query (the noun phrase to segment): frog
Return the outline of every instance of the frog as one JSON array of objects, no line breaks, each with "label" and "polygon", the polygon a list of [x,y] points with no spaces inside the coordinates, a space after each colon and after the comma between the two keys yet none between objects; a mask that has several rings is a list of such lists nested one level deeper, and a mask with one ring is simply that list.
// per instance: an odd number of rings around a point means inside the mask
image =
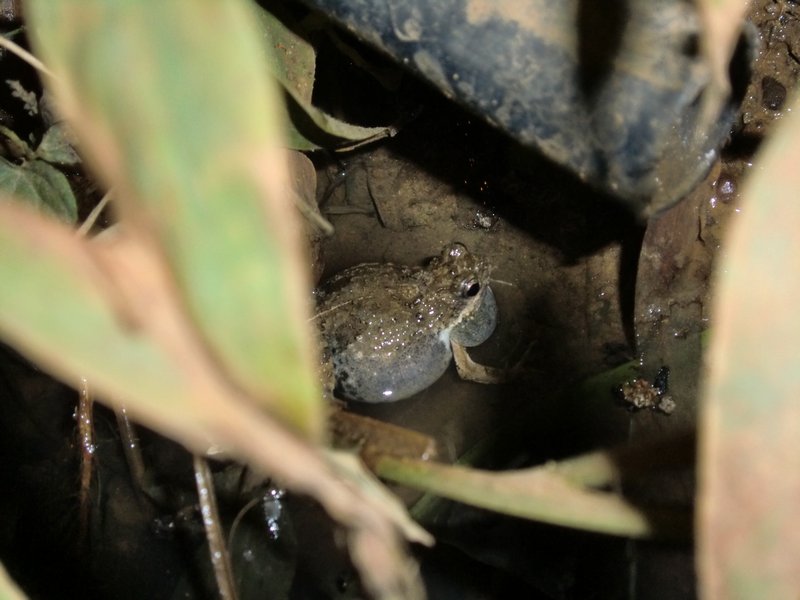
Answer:
[{"label": "frog", "polygon": [[430,386],[444,374],[454,358],[461,378],[494,383],[490,369],[471,361],[465,349],[484,343],[496,329],[498,318],[497,302],[490,285],[490,265],[468,251],[463,244],[456,242],[447,245],[424,266],[411,266],[392,263],[364,263],[345,269],[327,280],[314,291],[316,302],[315,320],[319,331],[324,362],[330,365],[335,381],[334,395],[342,400],[372,403],[395,402],[417,394]]}]

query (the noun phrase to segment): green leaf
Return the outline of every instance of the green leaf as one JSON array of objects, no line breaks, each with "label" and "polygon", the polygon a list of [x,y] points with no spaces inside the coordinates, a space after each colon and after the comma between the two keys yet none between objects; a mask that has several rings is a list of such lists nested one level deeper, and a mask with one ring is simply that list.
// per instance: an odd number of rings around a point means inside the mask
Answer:
[{"label": "green leaf", "polygon": [[346,529],[354,562],[365,574],[372,596],[384,600],[420,588],[418,573],[405,551],[398,512],[300,435],[320,441],[323,417],[310,324],[308,266],[301,260],[298,219],[291,201],[286,152],[276,147],[283,138],[280,105],[267,73],[253,15],[244,0],[184,0],[127,2],[110,0],[29,0],[26,11],[38,50],[52,67],[60,110],[75,131],[87,161],[114,189],[121,222],[116,238],[88,241],[11,203],[0,203],[0,336],[52,373],[75,385],[85,376],[108,404],[124,404],[134,418],[202,454],[212,443],[299,493],[313,495]]},{"label": "green leaf", "polygon": [[96,389],[109,393],[119,402],[134,401],[134,412],[149,414],[150,409],[135,400],[141,396],[148,405],[191,421],[186,400],[190,389],[182,379],[183,375],[170,358],[151,340],[141,335],[129,335],[114,308],[104,296],[109,286],[97,262],[90,256],[85,240],[77,238],[74,233],[27,213],[4,198],[0,207],[0,278],[4,283],[0,297],[0,332],[3,338],[64,380],[78,385],[81,377],[87,377]]},{"label": "green leaf", "polygon": [[300,264],[299,227],[287,186],[286,156],[276,150],[283,136],[280,101],[266,74],[263,45],[250,4],[242,0],[188,0],[127,2],[30,0],[28,14],[41,55],[58,75],[55,91],[62,110],[78,136],[83,153],[118,194],[120,214],[130,227],[143,226],[144,235],[156,234],[189,313],[211,352],[244,390],[301,431],[321,433],[322,413],[308,313],[308,266]]},{"label": "green leaf", "polygon": [[382,478],[475,506],[514,516],[591,531],[631,537],[645,537],[658,536],[686,538],[691,530],[691,519],[687,512],[668,510],[645,510],[630,503],[617,494],[586,489],[572,483],[568,477],[541,467],[517,471],[493,472],[408,459],[402,460],[386,457],[378,461],[376,472]]},{"label": "green leaf", "polygon": [[49,372],[76,386],[85,377],[106,404],[125,407],[133,418],[201,455],[216,443],[232,457],[246,460],[257,472],[269,474],[291,489],[315,496],[333,517],[349,528],[349,544],[357,564],[373,582],[375,598],[390,599],[398,579],[416,587],[418,574],[404,553],[401,535],[418,542],[430,543],[430,537],[409,520],[400,503],[373,481],[364,481],[365,473],[336,452],[323,455],[322,451],[276,423],[218,371],[212,357],[201,347],[171,292],[157,252],[117,231],[117,237],[103,237],[90,243],[65,226],[47,219],[14,202],[0,202],[0,321],[0,336]]},{"label": "green leaf", "polygon": [[40,160],[27,161],[20,165],[15,165],[0,156],[0,191],[9,196],[13,195],[38,210],[52,215],[64,222],[74,224],[77,219],[77,202],[67,179],[60,171],[47,163]]},{"label": "green leaf", "polygon": [[80,158],[74,150],[71,139],[72,135],[68,127],[65,123],[57,123],[48,129],[44,135],[42,140],[35,152],[36,156],[45,161],[52,163],[64,165],[75,165],[81,163]]},{"label": "green leaf", "polygon": [[[267,49],[267,58],[269,69],[293,100],[316,128],[333,137],[353,142],[362,141],[375,137],[388,135],[388,127],[363,127],[346,123],[315,107],[312,102],[316,58],[314,49],[309,42],[285,25],[283,21],[265,9],[259,8],[260,24]],[[300,131],[290,120],[289,143],[292,148],[299,150],[311,150],[321,148],[313,139],[319,140],[319,133]]]},{"label": "green leaf", "polygon": [[11,579],[1,564],[0,565],[0,600],[22,600],[26,597],[18,587]]}]

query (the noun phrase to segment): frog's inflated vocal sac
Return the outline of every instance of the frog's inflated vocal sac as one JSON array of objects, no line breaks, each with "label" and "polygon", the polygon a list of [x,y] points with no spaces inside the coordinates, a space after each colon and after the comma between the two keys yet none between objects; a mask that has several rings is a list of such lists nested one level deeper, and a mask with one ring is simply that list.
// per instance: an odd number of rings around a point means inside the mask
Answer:
[{"label": "frog's inflated vocal sac", "polygon": [[384,402],[404,399],[430,386],[445,372],[453,356],[451,342],[465,346],[475,346],[484,342],[494,331],[497,321],[497,309],[494,295],[489,285],[489,266],[468,252],[463,245],[455,243],[448,246],[425,267],[371,263],[354,266],[335,275],[316,290],[317,305],[315,321],[320,329],[325,359],[332,361],[338,397],[365,402]]}]

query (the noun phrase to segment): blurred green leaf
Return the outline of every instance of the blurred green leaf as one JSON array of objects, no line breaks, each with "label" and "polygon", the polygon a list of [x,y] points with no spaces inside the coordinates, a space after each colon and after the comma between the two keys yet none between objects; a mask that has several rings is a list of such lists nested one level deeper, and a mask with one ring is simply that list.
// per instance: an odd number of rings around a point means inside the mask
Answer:
[{"label": "blurred green leaf", "polygon": [[711,314],[714,321],[708,359],[709,371],[700,421],[700,486],[698,502],[699,572],[702,595],[708,598],[797,598],[800,582],[800,529],[796,526],[800,495],[800,319],[797,312],[800,295],[798,268],[800,257],[800,205],[796,196],[800,185],[800,103],[797,97],[757,158],[759,166],[745,183],[741,213],[736,215],[716,279],[715,301]]},{"label": "blurred green leaf", "polygon": [[57,123],[48,129],[45,133],[41,142],[35,152],[36,156],[45,161],[52,163],[64,165],[75,165],[80,163],[80,158],[75,151],[71,142],[71,134],[66,123]]},{"label": "blurred green leaf", "polygon": [[1,563],[0,566],[0,600],[24,600],[25,596],[14,582],[10,578]]},{"label": "blurred green leaf", "polygon": [[88,378],[97,389],[120,403],[131,401],[131,410],[153,426],[171,418],[183,420],[190,428],[193,416],[191,397],[192,390],[179,366],[154,341],[143,335],[132,335],[126,327],[124,318],[105,296],[111,285],[105,277],[100,265],[90,253],[86,242],[68,230],[15,206],[13,202],[0,203],[0,279],[5,282],[0,299],[0,335],[60,378],[77,386],[82,376]]},{"label": "blurred green leaf", "polygon": [[287,192],[286,156],[276,149],[283,137],[280,101],[265,72],[264,49],[251,5],[243,0],[213,1],[186,0],[129,2],[30,0],[27,12],[40,54],[58,75],[54,88],[62,110],[81,141],[82,150],[108,184],[118,190],[118,207],[123,220],[158,238],[192,319],[214,355],[242,388],[298,429],[318,436],[322,429],[321,401],[315,372],[307,303],[308,269],[301,261],[298,220]]},{"label": "blurred green leaf", "polygon": [[121,233],[90,242],[75,235],[74,230],[42,217],[16,202],[0,202],[0,276],[5,284],[0,290],[0,336],[42,367],[76,387],[85,376],[107,404],[125,407],[133,418],[203,455],[213,443],[297,492],[313,495],[335,519],[348,527],[350,547],[362,572],[367,571],[378,598],[387,598],[396,584],[416,586],[418,574],[404,553],[403,534],[415,541],[429,542],[429,536],[410,520],[401,505],[384,490],[377,495],[375,481],[364,481],[364,472],[346,468],[346,459],[333,453],[326,455],[283,428],[250,401],[213,362],[213,358],[199,345],[172,294],[157,252]]},{"label": "blurred green leaf", "polygon": [[44,161],[38,160],[25,161],[22,165],[15,165],[0,156],[0,191],[8,197],[12,195],[24,201],[38,210],[50,214],[67,223],[75,223],[77,219],[77,203],[69,183],[64,175],[57,169]]},{"label": "blurred green leaf", "polygon": [[[37,48],[52,68],[59,111],[75,131],[88,164],[113,187],[120,220],[117,235],[89,243],[67,230],[8,203],[0,208],[0,274],[5,284],[0,295],[0,334],[22,352],[73,386],[86,376],[107,404],[124,405],[134,418],[202,454],[214,444],[295,491],[313,496],[347,529],[349,549],[374,598],[397,598],[397,590],[418,589],[419,573],[405,551],[404,535],[410,532],[404,511],[385,501],[296,433],[321,441],[323,416],[310,322],[308,268],[300,250],[299,225],[291,199],[286,152],[278,147],[283,138],[280,104],[269,79],[251,5],[243,0],[155,0],[133,3],[110,0],[31,0],[25,5]],[[269,412],[279,417],[291,430],[274,421]],[[53,306],[53,289],[62,301]]]},{"label": "blurred green leaf", "polygon": [[[387,134],[387,127],[363,127],[346,123],[315,107],[312,103],[316,58],[314,49],[310,43],[291,29],[277,16],[263,8],[259,9],[260,23],[265,41],[268,47],[267,58],[270,71],[276,78],[314,126],[329,136],[352,142],[360,141]],[[298,150],[313,150],[321,147],[313,140],[319,141],[319,132],[299,131],[292,123],[289,133],[289,146]]]}]

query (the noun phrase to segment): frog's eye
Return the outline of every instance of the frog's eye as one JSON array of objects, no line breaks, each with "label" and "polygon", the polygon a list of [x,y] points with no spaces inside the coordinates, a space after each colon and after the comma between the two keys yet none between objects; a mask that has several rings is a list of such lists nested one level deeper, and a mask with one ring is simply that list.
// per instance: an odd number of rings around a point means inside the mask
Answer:
[{"label": "frog's eye", "polygon": [[463,281],[460,286],[460,293],[462,297],[467,298],[475,297],[479,293],[481,289],[481,284],[476,278],[470,278]]}]

